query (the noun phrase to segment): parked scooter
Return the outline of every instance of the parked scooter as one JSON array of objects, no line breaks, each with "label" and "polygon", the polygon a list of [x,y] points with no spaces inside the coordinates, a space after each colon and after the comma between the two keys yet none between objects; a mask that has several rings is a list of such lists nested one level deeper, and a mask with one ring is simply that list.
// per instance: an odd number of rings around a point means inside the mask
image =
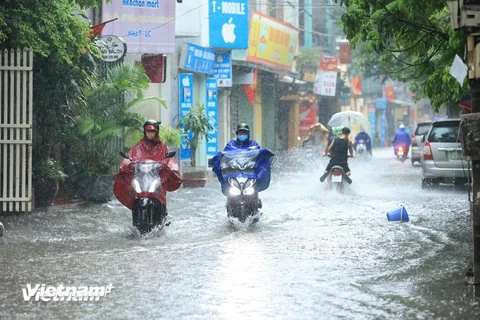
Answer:
[{"label": "parked scooter", "polygon": [[227,198],[226,208],[228,217],[235,218],[244,224],[250,217],[252,222],[257,222],[260,216],[259,211],[262,206],[258,193],[268,188],[270,181],[270,165],[274,154],[266,149],[247,150],[241,149],[233,149],[235,150],[221,152],[216,155],[209,161],[209,165],[216,174],[222,188],[222,192]]},{"label": "parked scooter", "polygon": [[164,159],[144,159],[138,160],[132,159],[125,153],[120,154],[129,161],[122,161],[120,168],[120,172],[114,176],[114,194],[121,203],[132,210],[132,225],[139,230],[140,234],[150,233],[154,228],[162,229],[166,224],[167,211],[166,204],[166,192],[178,189],[182,182],[181,178],[178,171],[178,166],[173,158],[177,152],[171,150]]}]

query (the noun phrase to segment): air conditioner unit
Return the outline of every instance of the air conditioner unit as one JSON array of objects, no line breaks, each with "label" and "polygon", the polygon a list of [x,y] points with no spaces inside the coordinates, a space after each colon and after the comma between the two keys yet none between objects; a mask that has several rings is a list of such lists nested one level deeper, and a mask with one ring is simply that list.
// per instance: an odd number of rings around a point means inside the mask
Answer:
[{"label": "air conditioner unit", "polygon": [[[459,24],[460,27],[480,27],[480,0],[459,0],[460,21]],[[450,3],[449,6],[450,8]]]}]

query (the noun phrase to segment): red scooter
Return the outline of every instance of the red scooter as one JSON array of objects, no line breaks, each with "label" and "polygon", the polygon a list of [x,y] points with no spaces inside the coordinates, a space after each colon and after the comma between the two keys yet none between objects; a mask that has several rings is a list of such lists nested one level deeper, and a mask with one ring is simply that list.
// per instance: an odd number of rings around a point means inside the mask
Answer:
[{"label": "red scooter", "polygon": [[409,148],[403,145],[398,145],[395,149],[395,154],[398,160],[399,160],[402,162],[403,162],[407,159]]},{"label": "red scooter", "polygon": [[174,191],[179,188],[182,182],[178,169],[178,165],[174,160],[175,151],[170,151],[164,159],[132,159],[127,155],[123,153],[121,154],[125,159],[121,161],[119,173],[114,176],[114,194],[121,203],[132,210],[132,223],[134,227],[138,229],[141,234],[149,233],[155,228],[161,229],[166,223],[167,210],[166,205],[166,192]]}]

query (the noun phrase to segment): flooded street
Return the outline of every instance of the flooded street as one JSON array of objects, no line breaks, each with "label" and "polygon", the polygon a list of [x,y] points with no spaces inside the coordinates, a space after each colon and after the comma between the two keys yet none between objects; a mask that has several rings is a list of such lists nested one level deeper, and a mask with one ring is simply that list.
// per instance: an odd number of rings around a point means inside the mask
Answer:
[{"label": "flooded street", "polygon": [[[465,272],[473,262],[472,227],[467,190],[448,187],[426,191],[421,189],[420,168],[413,168],[409,160],[403,163],[396,160],[391,149],[374,150],[374,160],[368,162],[350,161],[353,184],[340,193],[318,180],[328,161],[324,159],[312,165],[307,163],[297,170],[282,166],[282,161],[277,158],[270,188],[260,194],[263,203],[262,216],[257,224],[249,226],[231,225],[226,217],[225,200],[215,179],[201,189],[181,189],[169,195],[169,218],[171,225],[161,232],[143,239],[132,232],[130,212],[115,200],[107,204],[54,207],[48,211],[15,216],[0,216],[5,228],[5,235],[0,241],[0,319],[62,318],[99,319],[336,319],[474,319],[480,317],[480,298],[474,298],[473,289],[464,284]],[[24,301],[22,290],[27,284],[51,286],[113,286],[111,292],[97,301]],[[410,218],[409,222],[388,222],[385,213],[403,204]]]}]

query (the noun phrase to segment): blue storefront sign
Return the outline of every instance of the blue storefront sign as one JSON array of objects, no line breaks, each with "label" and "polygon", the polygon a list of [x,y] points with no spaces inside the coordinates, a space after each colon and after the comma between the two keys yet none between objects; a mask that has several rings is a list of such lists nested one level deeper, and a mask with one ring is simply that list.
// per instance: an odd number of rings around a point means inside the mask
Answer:
[{"label": "blue storefront sign", "polygon": [[249,17],[248,0],[209,0],[209,46],[213,48],[244,49],[248,48]]},{"label": "blue storefront sign", "polygon": [[231,55],[231,51],[225,51],[223,52],[216,52],[215,59],[213,74],[213,78],[217,79],[217,87],[232,87],[232,68]]},{"label": "blue storefront sign", "polygon": [[376,101],[376,109],[381,109],[383,110],[387,108],[387,100],[382,98],[377,98]]},{"label": "blue storefront sign", "polygon": [[186,48],[185,57],[185,62],[182,68],[196,72],[210,74],[214,73],[215,55],[215,51],[211,49],[197,45],[189,43]]},{"label": "blue storefront sign", "polygon": [[370,135],[373,140],[372,143],[373,144],[375,139],[374,138],[377,131],[376,124],[376,113],[374,108],[373,111],[369,111],[368,114],[369,121],[370,123],[371,131]]},{"label": "blue storefront sign", "polygon": [[382,110],[381,112],[380,123],[381,121],[380,136],[381,145],[384,146],[386,145],[387,135],[387,115],[386,110]]},{"label": "blue storefront sign", "polygon": [[208,133],[209,138],[207,141],[207,150],[206,154],[208,158],[213,157],[218,151],[218,96],[217,79],[213,78],[206,79],[206,88],[207,92],[206,97],[206,109],[208,120],[211,126],[212,126],[212,130],[209,130]]},{"label": "blue storefront sign", "polygon": [[[179,120],[181,121],[190,110],[193,105],[193,74],[180,74],[178,78],[179,80]],[[182,142],[180,148],[180,160],[188,160],[191,158],[191,154],[190,150],[188,146],[188,141],[187,136],[189,133],[184,132],[182,127],[181,132],[181,136]]]}]

